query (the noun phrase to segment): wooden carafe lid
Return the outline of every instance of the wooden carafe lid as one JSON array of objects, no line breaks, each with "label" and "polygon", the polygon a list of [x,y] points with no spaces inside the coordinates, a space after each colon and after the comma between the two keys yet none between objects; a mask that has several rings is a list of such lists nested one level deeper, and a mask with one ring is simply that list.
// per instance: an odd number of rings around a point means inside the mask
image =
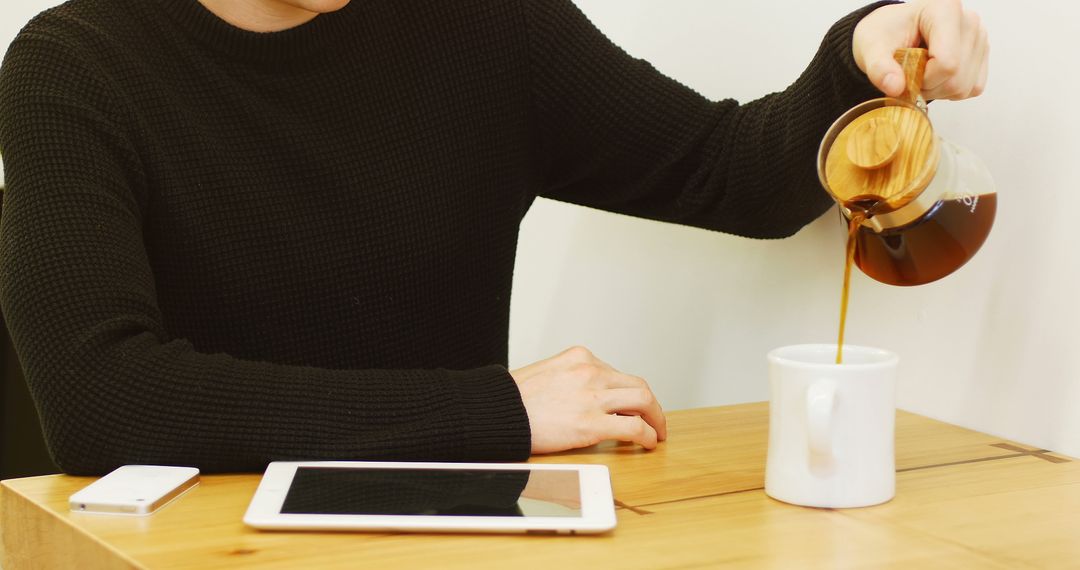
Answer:
[{"label": "wooden carafe lid", "polygon": [[861,203],[878,203],[871,213],[881,213],[897,209],[910,202],[924,189],[935,174],[939,154],[933,129],[924,111],[925,105],[921,96],[921,85],[928,52],[921,48],[899,49],[893,56],[903,66],[907,87],[899,99],[887,98],[875,100],[866,112],[852,119],[836,137],[827,153],[825,165],[825,180],[832,194],[849,207]]}]

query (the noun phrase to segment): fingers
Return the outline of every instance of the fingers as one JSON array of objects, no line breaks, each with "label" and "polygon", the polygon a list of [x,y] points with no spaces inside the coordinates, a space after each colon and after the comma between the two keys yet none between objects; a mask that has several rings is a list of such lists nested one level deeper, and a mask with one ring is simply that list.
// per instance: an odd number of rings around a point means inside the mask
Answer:
[{"label": "fingers", "polygon": [[602,418],[599,425],[602,435],[601,439],[611,439],[636,443],[649,450],[655,449],[658,443],[658,436],[657,431],[639,416],[627,416],[609,415]]},{"label": "fingers", "polygon": [[917,22],[919,34],[924,40],[932,58],[938,58],[946,68],[954,67],[960,63],[970,46],[970,35],[963,7],[959,0],[925,0],[916,4],[918,11]]},{"label": "fingers", "polygon": [[646,380],[641,377],[625,374],[594,358],[594,362],[576,365],[582,375],[588,376],[598,394],[604,412],[610,414],[614,413],[641,416],[647,424],[657,431],[660,441],[667,439],[666,418],[659,403]]},{"label": "fingers", "polygon": [[974,80],[969,96],[974,97],[980,95],[985,89],[988,77],[989,59],[989,48],[988,33],[984,27],[980,27],[977,39],[977,59],[980,63],[974,71]]},{"label": "fingers", "polygon": [[642,416],[646,422],[656,430],[661,441],[667,439],[666,418],[659,403],[646,380],[640,377],[622,373],[592,356],[592,362],[579,365],[587,374],[591,374],[601,390],[606,413],[632,414]]},{"label": "fingers", "polygon": [[987,66],[989,49],[988,36],[980,17],[974,12],[964,9],[957,0],[941,0],[934,2],[928,2],[920,16],[920,31],[926,39],[930,56],[924,78],[924,96],[929,99],[963,99],[979,94],[985,85],[984,70]]},{"label": "fingers", "polygon": [[603,393],[604,400],[603,407],[608,414],[619,414],[639,417],[657,433],[658,439],[662,441],[666,439],[666,418],[658,402],[652,392],[647,388],[622,388],[607,390]]}]

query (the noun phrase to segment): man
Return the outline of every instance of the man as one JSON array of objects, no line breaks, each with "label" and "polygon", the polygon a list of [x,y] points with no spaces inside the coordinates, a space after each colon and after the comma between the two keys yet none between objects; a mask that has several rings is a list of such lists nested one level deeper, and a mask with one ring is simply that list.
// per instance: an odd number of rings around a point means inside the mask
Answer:
[{"label": "man", "polygon": [[0,74],[0,142],[9,182],[0,234],[0,300],[55,460],[67,473],[102,473],[124,463],[189,464],[207,471],[256,470],[277,459],[515,460],[617,438],[651,449],[667,436],[663,413],[645,380],[615,370],[580,346],[518,370],[506,371],[509,298],[518,225],[536,196],[754,237],[789,236],[830,206],[814,174],[814,150],[830,121],[858,101],[902,91],[903,79],[892,50],[925,42],[932,53],[924,84],[927,98],[962,98],[978,94],[986,81],[987,35],[976,17],[951,0],[868,6],[835,24],[805,73],[785,91],[748,104],[708,101],[611,45],[568,0],[480,0],[445,2],[314,0],[75,0],[35,18],[11,45]]}]

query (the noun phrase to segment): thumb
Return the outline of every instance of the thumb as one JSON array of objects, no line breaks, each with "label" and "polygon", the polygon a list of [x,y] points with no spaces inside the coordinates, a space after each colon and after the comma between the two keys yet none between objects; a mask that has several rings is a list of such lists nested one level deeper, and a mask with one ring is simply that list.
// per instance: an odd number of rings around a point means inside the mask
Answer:
[{"label": "thumb", "polygon": [[871,83],[887,96],[895,97],[900,95],[905,90],[905,81],[902,67],[893,59],[893,50],[880,48],[885,44],[880,44],[873,49],[869,49],[866,58],[866,73]]},{"label": "thumb", "polygon": [[896,97],[903,93],[906,83],[901,65],[893,59],[895,49],[902,46],[914,47],[919,44],[920,33],[917,26],[922,3],[915,1],[878,7],[860,21],[856,26],[853,39],[853,49],[856,62],[874,86],[886,95]]}]

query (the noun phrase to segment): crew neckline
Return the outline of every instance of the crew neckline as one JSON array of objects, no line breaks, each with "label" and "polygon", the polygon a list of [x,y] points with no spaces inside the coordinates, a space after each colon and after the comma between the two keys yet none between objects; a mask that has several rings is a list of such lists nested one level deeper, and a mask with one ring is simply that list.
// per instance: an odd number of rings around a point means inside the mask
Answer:
[{"label": "crew neckline", "polygon": [[261,32],[245,30],[227,22],[212,12],[196,0],[160,0],[168,15],[189,34],[204,44],[231,57],[248,60],[281,63],[287,61],[301,60],[312,55],[333,42],[334,37],[348,28],[347,23],[351,19],[361,0],[353,0],[337,11],[321,14],[304,23],[281,31]]}]

